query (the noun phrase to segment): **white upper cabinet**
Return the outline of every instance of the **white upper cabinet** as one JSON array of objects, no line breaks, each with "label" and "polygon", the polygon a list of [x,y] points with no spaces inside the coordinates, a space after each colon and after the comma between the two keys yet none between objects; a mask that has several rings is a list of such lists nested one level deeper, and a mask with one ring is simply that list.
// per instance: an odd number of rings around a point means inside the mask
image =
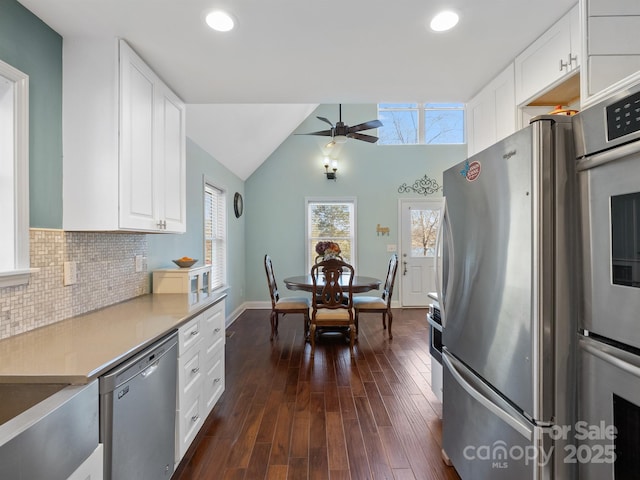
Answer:
[{"label": "white upper cabinet", "polygon": [[587,60],[581,94],[583,102],[583,107],[596,102],[610,93],[626,85],[640,80],[640,34],[640,0],[581,0],[584,21],[584,42]]},{"label": "white upper cabinet", "polygon": [[560,83],[578,72],[581,62],[581,36],[579,8],[577,4],[564,16],[519,55],[515,58],[515,93],[517,105],[526,105],[529,101]]},{"label": "white upper cabinet", "polygon": [[122,40],[65,39],[63,61],[65,81],[63,87],[63,151],[63,229],[68,230],[167,232],[184,232],[186,224],[185,165],[185,108],[183,102],[166,86],[146,63]]},{"label": "white upper cabinet", "polygon": [[467,130],[468,155],[472,155],[488,147],[516,131],[516,113],[514,87],[514,64],[512,63],[486,86],[471,100],[466,104],[467,120]]}]

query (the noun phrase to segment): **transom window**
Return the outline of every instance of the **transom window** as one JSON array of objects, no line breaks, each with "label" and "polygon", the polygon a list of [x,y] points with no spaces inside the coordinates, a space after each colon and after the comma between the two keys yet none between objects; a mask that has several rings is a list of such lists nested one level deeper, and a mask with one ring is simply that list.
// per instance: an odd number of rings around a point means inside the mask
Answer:
[{"label": "transom window", "polygon": [[204,264],[212,266],[212,289],[220,288],[226,284],[226,245],[227,241],[226,218],[226,194],[224,190],[218,188],[205,181],[204,191]]},{"label": "transom window", "polygon": [[464,144],[464,103],[423,103],[387,104],[378,104],[378,118],[383,122],[383,127],[378,128],[378,145],[427,144]]},{"label": "transom window", "polygon": [[352,264],[355,269],[356,249],[355,233],[356,215],[356,202],[354,197],[344,199],[306,199],[307,248],[307,272],[311,269],[317,255],[315,248],[316,244],[321,241],[329,241],[336,242],[340,247],[342,259],[346,262]]}]

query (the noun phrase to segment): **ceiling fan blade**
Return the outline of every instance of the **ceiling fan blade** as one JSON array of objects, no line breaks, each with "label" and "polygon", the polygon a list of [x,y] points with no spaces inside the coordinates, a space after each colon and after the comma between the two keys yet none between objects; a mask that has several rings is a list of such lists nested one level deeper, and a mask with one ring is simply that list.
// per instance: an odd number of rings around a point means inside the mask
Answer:
[{"label": "ceiling fan blade", "polygon": [[326,122],[328,124],[332,127],[334,126],[331,121],[324,117],[317,116],[316,118],[317,118],[322,121]]},{"label": "ceiling fan blade", "polygon": [[371,121],[366,122],[353,126],[348,129],[350,133],[376,128],[382,127],[383,125],[381,121],[376,119]]},{"label": "ceiling fan blade", "polygon": [[354,133],[356,132],[348,134],[349,139],[350,138],[356,139],[372,143],[374,143],[378,141],[378,137],[372,135],[356,133]]},{"label": "ceiling fan blade", "polygon": [[325,130],[307,133],[299,133],[295,135],[308,135],[327,136],[333,136],[333,129],[328,129],[330,130]]}]

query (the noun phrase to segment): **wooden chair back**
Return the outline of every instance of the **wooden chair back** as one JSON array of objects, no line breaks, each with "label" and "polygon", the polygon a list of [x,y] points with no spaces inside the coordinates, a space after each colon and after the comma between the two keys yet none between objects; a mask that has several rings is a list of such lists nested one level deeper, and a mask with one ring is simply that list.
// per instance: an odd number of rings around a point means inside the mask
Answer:
[{"label": "wooden chair back", "polygon": [[315,300],[313,303],[313,316],[318,309],[335,309],[352,310],[353,306],[353,296],[352,285],[354,274],[354,267],[340,259],[335,258],[318,262],[312,266],[311,273],[315,295]]},{"label": "wooden chair back", "polygon": [[395,282],[395,279],[397,274],[398,260],[398,256],[394,253],[390,258],[388,266],[388,270],[381,298],[386,301],[388,306],[390,304]]},{"label": "wooden chair back", "polygon": [[265,271],[266,273],[272,306],[272,308],[275,308],[280,296],[278,291],[277,284],[274,272],[273,265],[271,258],[267,253],[264,258]]}]

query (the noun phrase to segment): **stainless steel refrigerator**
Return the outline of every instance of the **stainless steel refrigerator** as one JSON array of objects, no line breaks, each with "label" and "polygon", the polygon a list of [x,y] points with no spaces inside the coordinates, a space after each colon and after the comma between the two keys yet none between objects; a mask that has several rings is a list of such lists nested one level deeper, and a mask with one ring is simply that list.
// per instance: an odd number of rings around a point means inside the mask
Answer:
[{"label": "stainless steel refrigerator", "polygon": [[576,182],[571,118],[564,116],[537,116],[527,127],[444,172],[445,209],[441,239],[443,262],[440,304],[443,316],[443,454],[450,459],[462,479],[571,479],[576,475],[573,465],[566,461],[571,449],[575,411],[575,355],[577,280],[577,241]]}]

